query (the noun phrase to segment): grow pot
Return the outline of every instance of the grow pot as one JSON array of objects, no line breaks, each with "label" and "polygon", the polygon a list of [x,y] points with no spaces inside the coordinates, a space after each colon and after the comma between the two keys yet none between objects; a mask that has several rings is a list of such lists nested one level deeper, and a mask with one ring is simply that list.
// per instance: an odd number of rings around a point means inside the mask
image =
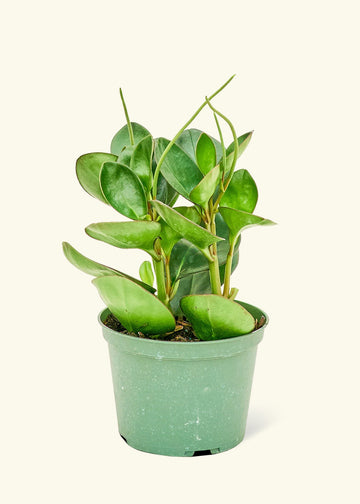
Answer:
[{"label": "grow pot", "polygon": [[108,308],[101,312],[99,318],[104,337],[108,343],[120,436],[133,448],[150,453],[174,456],[190,456],[223,452],[237,446],[244,437],[258,342],[262,341],[264,328],[269,319],[260,309],[242,302],[243,306],[258,320],[264,315],[267,320],[263,326],[249,334],[215,341],[187,342],[162,341],[136,337],[117,332],[103,325],[109,313]]}]

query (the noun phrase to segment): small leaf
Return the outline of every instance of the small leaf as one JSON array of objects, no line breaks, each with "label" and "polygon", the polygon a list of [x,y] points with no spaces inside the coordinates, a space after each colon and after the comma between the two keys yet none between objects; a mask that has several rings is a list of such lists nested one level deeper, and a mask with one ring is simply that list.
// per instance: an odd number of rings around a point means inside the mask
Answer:
[{"label": "small leaf", "polygon": [[102,153],[89,153],[79,157],[76,162],[76,174],[79,181],[84,190],[94,197],[107,204],[109,204],[104,197],[100,186],[99,177],[101,168],[104,162],[116,162],[117,157],[112,154]]},{"label": "small leaf", "polygon": [[208,207],[209,200],[213,195],[219,182],[220,172],[220,167],[221,166],[217,165],[209,171],[199,183],[191,192],[189,198],[190,200],[205,209]]},{"label": "small leaf", "polygon": [[[119,156],[125,147],[131,146],[131,143],[127,124],[116,133],[112,140],[111,145],[111,153]],[[133,132],[134,136],[135,146],[144,138],[151,134],[148,130],[139,124],[134,122],[131,122]]]},{"label": "small leaf", "polygon": [[195,333],[198,338],[204,340],[214,340],[234,337],[250,333],[255,327],[255,319],[247,310],[238,303],[217,295],[210,294],[208,295],[193,295],[185,297],[181,300],[181,308],[186,317],[191,323]]},{"label": "small leaf", "polygon": [[144,250],[153,256],[155,255],[153,248],[154,240],[160,235],[161,225],[157,222],[147,221],[110,222],[95,223],[88,226],[85,230],[86,233],[93,238],[110,244],[120,248],[138,248]]},{"label": "small leaf", "polygon": [[[191,128],[183,131],[183,132],[177,140],[176,144],[184,150],[191,158],[195,163],[197,162],[196,157],[196,149],[197,143],[200,137],[203,132],[195,128]],[[216,164],[218,164],[222,156],[222,147],[220,142],[211,136],[207,135],[212,141],[215,147],[216,151]]]},{"label": "small leaf", "polygon": [[199,138],[196,147],[196,156],[197,164],[201,171],[205,176],[212,169],[216,166],[216,149],[214,144],[212,140],[209,136],[204,133],[202,133]]},{"label": "small leaf", "polygon": [[215,243],[223,239],[214,235],[185,217],[172,208],[158,201],[150,201],[159,215],[164,219],[166,223],[176,231],[179,235],[192,243],[205,253],[210,244]]},{"label": "small leaf", "polygon": [[130,168],[131,157],[132,157],[134,150],[134,146],[130,145],[123,149],[123,150],[118,157],[116,161],[118,164],[122,164]]},{"label": "small leaf", "polygon": [[[174,144],[169,151],[165,158],[160,171],[169,184],[180,194],[189,200],[189,195],[193,188],[199,183],[202,178],[202,174],[195,163],[178,145]],[[157,138],[155,146],[155,154],[157,163],[169,143],[169,140],[162,138]]]},{"label": "small leaf", "polygon": [[140,277],[144,283],[153,286],[154,280],[154,275],[152,269],[151,263],[148,261],[144,261],[140,266],[139,272],[140,276]]},{"label": "small leaf", "polygon": [[[238,159],[243,152],[244,152],[250,141],[252,136],[253,132],[249,132],[245,134],[244,134],[239,137],[238,138],[238,157],[237,155]],[[234,142],[232,142],[229,146],[226,151],[226,171],[229,171],[232,165],[234,157]]]},{"label": "small leaf", "polygon": [[258,197],[258,191],[254,180],[248,171],[244,169],[242,169],[235,172],[226,191],[221,199],[220,206],[227,207],[251,213],[254,211]]},{"label": "small leaf", "polygon": [[135,148],[133,153],[131,157],[130,165],[130,169],[138,176],[143,185],[146,192],[147,192],[151,189],[152,179],[152,162],[153,144],[153,140],[151,134],[140,141]]},{"label": "small leaf", "polygon": [[[161,232],[160,236],[161,240],[161,246],[164,252],[165,256],[169,257],[173,248],[178,241],[183,237],[171,227],[161,218]],[[198,212],[195,207],[177,207],[173,210],[175,210],[182,215],[193,222],[200,224],[201,218]]]},{"label": "small leaf", "polygon": [[153,293],[155,290],[151,286],[136,279],[128,275],[117,270],[96,262],[86,257],[80,253],[67,242],[63,242],[63,250],[64,254],[71,264],[72,264],[83,272],[96,277],[100,276],[104,276],[111,275],[111,276],[118,275],[127,278]]},{"label": "small leaf", "polygon": [[246,212],[225,207],[220,207],[220,213],[228,226],[230,231],[230,241],[231,241],[237,238],[241,231],[247,228],[259,225],[274,225],[276,222]]},{"label": "small leaf", "polygon": [[153,335],[162,334],[174,330],[175,326],[175,319],[171,313],[159,299],[141,287],[127,279],[117,276],[106,276],[94,279],[93,282],[97,288],[101,297],[114,316],[118,319],[129,332],[141,332],[147,335]]},{"label": "small leaf", "polygon": [[104,163],[100,173],[100,180],[101,188],[106,199],[112,207],[122,214],[132,219],[141,219],[145,217],[147,213],[147,201],[145,195],[144,189],[137,175],[131,171],[132,170],[124,165],[114,163]]}]

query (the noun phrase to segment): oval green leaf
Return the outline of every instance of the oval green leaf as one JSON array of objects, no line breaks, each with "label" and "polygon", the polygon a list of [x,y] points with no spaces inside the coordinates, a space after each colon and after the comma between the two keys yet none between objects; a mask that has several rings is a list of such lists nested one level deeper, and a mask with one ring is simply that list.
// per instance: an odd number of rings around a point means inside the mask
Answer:
[{"label": "oval green leaf", "polygon": [[209,294],[207,295],[193,295],[185,297],[181,300],[181,308],[187,319],[191,322],[194,331],[197,337],[202,340],[214,340],[235,337],[241,335],[247,334],[255,329],[255,319],[247,310],[238,303],[218,295]]},{"label": "oval green leaf", "polygon": [[222,197],[220,202],[220,206],[231,208],[251,213],[255,210],[258,197],[258,191],[254,180],[248,171],[244,169],[242,169],[235,172],[226,191]]},{"label": "oval green leaf", "polygon": [[[177,140],[176,144],[184,150],[191,158],[195,163],[197,162],[196,155],[196,149],[197,143],[200,137],[203,132],[195,128],[190,128],[183,131],[183,132]],[[216,150],[216,164],[218,164],[223,155],[221,143],[210,135],[206,135],[212,140]]]},{"label": "oval green leaf", "polygon": [[143,185],[146,192],[147,192],[151,189],[152,179],[152,165],[153,143],[153,139],[151,135],[144,138],[137,144],[131,157],[130,164],[130,168],[139,178]]},{"label": "oval green leaf", "polygon": [[221,207],[220,212],[228,227],[230,231],[230,241],[235,240],[238,236],[244,229],[259,225],[273,225],[276,223],[270,220],[260,217],[250,213],[234,209],[233,208]]},{"label": "oval green leaf", "polygon": [[116,163],[104,163],[100,173],[100,182],[101,188],[106,199],[112,207],[120,213],[131,219],[141,219],[145,217],[147,213],[147,202],[143,186],[136,174],[131,171],[127,166]]},{"label": "oval green leaf", "polygon": [[159,299],[138,285],[125,278],[117,276],[107,276],[94,279],[93,282],[97,288],[101,297],[106,305],[114,315],[123,325],[129,332],[141,332],[147,335],[156,335],[165,333],[174,330],[175,326],[175,319],[171,313]]},{"label": "oval green leaf", "polygon": [[157,212],[165,221],[165,222],[181,236],[195,245],[205,254],[206,254],[208,246],[223,239],[214,235],[182,215],[172,208],[158,201],[151,201],[152,204]]},{"label": "oval green leaf", "polygon": [[[182,239],[182,236],[171,227],[161,218],[161,232],[160,236],[161,240],[161,246],[164,252],[165,256],[169,257],[173,248],[178,241]],[[175,210],[179,213],[196,224],[200,224],[201,218],[198,212],[195,207],[187,207],[176,207]],[[200,257],[203,257],[202,253]]]},{"label": "oval green leaf", "polygon": [[190,200],[205,209],[208,207],[208,203],[210,198],[214,195],[216,188],[219,182],[220,174],[220,167],[221,166],[217,165],[209,171],[199,183],[191,192],[189,198]]},{"label": "oval green leaf", "polygon": [[145,284],[152,286],[154,282],[154,276],[151,264],[149,261],[144,261],[140,266],[139,271],[140,277]]},{"label": "oval green leaf", "polygon": [[160,235],[161,227],[160,223],[149,221],[130,221],[126,222],[105,222],[92,224],[86,227],[85,232],[93,238],[107,243],[120,248],[138,248],[146,251],[154,257],[157,256],[156,255],[153,249],[153,244],[156,238]]},{"label": "oval green leaf", "polygon": [[83,255],[79,252],[67,242],[63,242],[63,250],[64,254],[69,261],[73,265],[85,273],[86,273],[95,277],[111,275],[111,276],[118,275],[127,278],[132,281],[136,283],[152,293],[155,292],[155,289],[146,283],[144,283],[128,275],[117,270],[96,262],[90,259]]},{"label": "oval green leaf", "polygon": [[118,159],[116,155],[105,153],[88,153],[79,157],[76,162],[76,174],[80,184],[87,193],[105,203],[108,204],[102,192],[100,185],[99,177],[102,165],[106,162],[114,162]]},{"label": "oval green leaf", "polygon": [[[165,158],[160,170],[162,174],[167,181],[176,191],[187,199],[189,199],[189,195],[192,190],[201,180],[203,176],[196,164],[178,145],[174,144],[169,151]],[[155,154],[157,163],[169,143],[169,140],[162,138],[157,138],[155,146]]]},{"label": "oval green leaf", "polygon": [[[125,147],[131,146],[131,143],[127,124],[116,133],[112,140],[111,145],[111,153],[119,156]],[[146,128],[135,122],[131,122],[133,132],[134,136],[134,146],[138,143],[144,138],[151,134]]]},{"label": "oval green leaf", "polygon": [[196,147],[196,158],[197,164],[201,172],[205,175],[216,166],[216,149],[214,144],[211,138],[206,134],[202,133],[199,138]]}]

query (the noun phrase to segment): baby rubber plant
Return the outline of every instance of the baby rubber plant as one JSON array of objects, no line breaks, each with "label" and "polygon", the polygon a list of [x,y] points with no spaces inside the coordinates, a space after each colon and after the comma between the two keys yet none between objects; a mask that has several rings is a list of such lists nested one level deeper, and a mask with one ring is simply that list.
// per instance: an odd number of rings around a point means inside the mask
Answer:
[{"label": "baby rubber plant", "polygon": [[[111,153],[91,153],[81,156],[76,163],[76,174],[81,185],[90,195],[111,206],[129,220],[90,224],[85,230],[90,237],[120,248],[138,248],[149,254],[151,261],[142,262],[139,272],[141,281],[120,271],[90,260],[64,241],[63,248],[66,257],[75,266],[94,277],[93,282],[105,304],[128,332],[155,338],[162,338],[175,330],[185,317],[200,341],[232,337],[249,333],[261,324],[235,299],[238,289],[230,287],[230,277],[238,261],[238,249],[242,232],[249,227],[273,224],[273,222],[253,214],[258,196],[256,184],[247,169],[235,170],[237,160],[250,142],[252,131],[238,137],[230,120],[212,105],[211,100],[226,87],[232,78],[206,99],[170,142],[164,137],[154,139],[148,130],[136,122],[131,122],[121,89],[120,93],[127,124],[117,132],[111,143]],[[209,107],[213,113],[219,136],[219,141],[199,130],[187,128],[205,107]],[[219,119],[223,120],[230,128],[233,140],[229,146],[225,147]],[[189,206],[174,207],[179,194],[190,202]],[[155,272],[156,289],[152,286]]]}]

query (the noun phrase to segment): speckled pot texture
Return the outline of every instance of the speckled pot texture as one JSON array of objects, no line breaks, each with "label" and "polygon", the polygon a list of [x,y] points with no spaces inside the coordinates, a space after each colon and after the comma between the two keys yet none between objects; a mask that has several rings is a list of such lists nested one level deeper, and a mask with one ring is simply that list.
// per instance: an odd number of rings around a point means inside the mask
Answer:
[{"label": "speckled pot texture", "polygon": [[266,314],[254,306],[241,302],[258,320],[263,314],[267,320],[263,327],[247,335],[215,341],[187,342],[158,341],[126,335],[108,328],[103,323],[109,312],[106,308],[99,316],[104,337],[108,343],[116,405],[119,432],[129,445],[139,450],[151,453],[174,456],[190,456],[222,452],[237,446],[244,437],[257,349],[257,345],[263,338],[264,328],[268,321]]}]

